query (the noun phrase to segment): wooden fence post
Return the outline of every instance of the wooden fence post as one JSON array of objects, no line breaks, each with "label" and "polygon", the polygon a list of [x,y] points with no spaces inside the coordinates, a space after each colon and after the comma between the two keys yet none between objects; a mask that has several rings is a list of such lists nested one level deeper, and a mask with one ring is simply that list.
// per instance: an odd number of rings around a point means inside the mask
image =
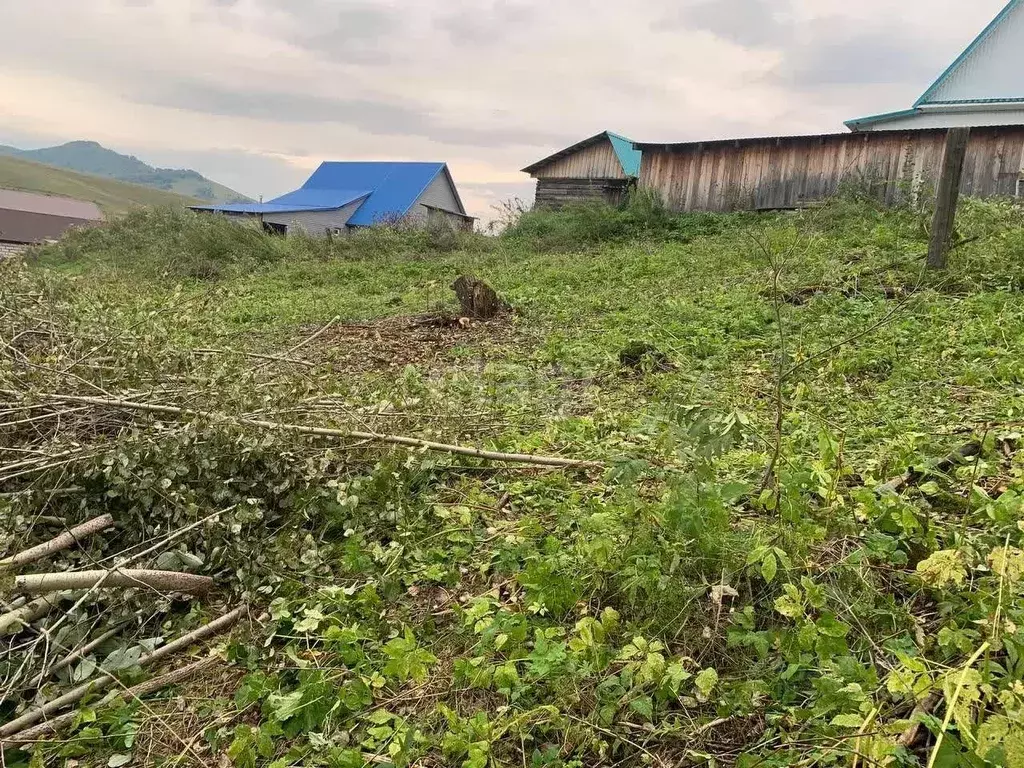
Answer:
[{"label": "wooden fence post", "polygon": [[950,128],[947,133],[942,171],[939,183],[927,264],[930,269],[942,270],[946,268],[953,234],[965,158],[970,136],[970,128]]}]

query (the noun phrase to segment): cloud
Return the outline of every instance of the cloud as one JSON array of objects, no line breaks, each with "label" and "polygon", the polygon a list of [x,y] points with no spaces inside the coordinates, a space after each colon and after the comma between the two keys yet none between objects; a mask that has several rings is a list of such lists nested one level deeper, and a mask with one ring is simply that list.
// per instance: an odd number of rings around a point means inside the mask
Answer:
[{"label": "cloud", "polygon": [[451,123],[432,115],[427,108],[412,102],[403,104],[357,98],[332,97],[293,91],[273,91],[245,90],[195,81],[169,81],[138,88],[134,95],[136,102],[185,110],[198,113],[243,118],[248,120],[306,124],[325,123],[343,124],[378,136],[418,136],[441,144],[480,147],[529,146],[541,144],[559,144],[571,140],[572,134],[518,127],[513,121],[497,125],[475,127]]},{"label": "cloud", "polygon": [[0,140],[36,145],[89,138],[161,165],[187,165],[249,194],[282,192],[300,181],[322,159],[415,159],[448,161],[475,214],[486,216],[493,201],[530,192],[530,182],[516,170],[600,130],[611,129],[640,140],[665,141],[842,130],[842,119],[908,106],[999,9],[1004,0],[858,0],[635,0],[632,4],[584,0],[200,0],[51,0],[30,4],[1,0],[4,36],[0,51]]},{"label": "cloud", "polygon": [[839,17],[813,19],[808,23],[773,74],[782,84],[810,90],[832,86],[853,86],[860,87],[878,84],[907,83],[923,88],[939,73],[941,60],[926,40],[892,27],[876,27],[852,28]]},{"label": "cloud", "polygon": [[531,31],[531,23],[537,19],[539,9],[522,2],[504,2],[500,0],[490,0],[490,2],[456,5],[457,9],[439,16],[434,22],[435,28],[447,34],[453,43],[457,45],[487,44],[509,39]]},{"label": "cloud", "polygon": [[791,28],[781,20],[780,8],[784,13],[789,7],[788,2],[769,2],[765,0],[702,0],[694,4],[679,6],[653,26],[653,30],[662,29],[670,30],[685,27],[710,33],[722,39],[742,46],[761,47],[777,47],[785,44],[791,34]]}]

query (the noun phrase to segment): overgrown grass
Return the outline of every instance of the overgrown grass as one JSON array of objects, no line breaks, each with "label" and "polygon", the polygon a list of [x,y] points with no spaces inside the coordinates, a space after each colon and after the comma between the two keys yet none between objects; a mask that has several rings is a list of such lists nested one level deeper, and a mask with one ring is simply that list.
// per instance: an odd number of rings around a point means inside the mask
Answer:
[{"label": "overgrown grass", "polygon": [[[927,764],[949,708],[941,764],[1007,765],[1024,739],[1024,502],[1024,465],[1017,453],[1024,403],[1022,210],[1003,202],[965,202],[952,271],[924,274],[925,218],[841,198],[818,210],[759,216],[674,216],[641,197],[623,210],[592,208],[528,215],[501,238],[378,230],[335,241],[281,240],[216,219],[150,213],[38,252],[31,271],[10,272],[3,283],[4,333],[15,347],[0,367],[0,385],[23,407],[47,392],[104,393],[215,412],[600,460],[606,472],[523,470],[427,453],[253,430],[223,417],[176,418],[89,410],[49,422],[0,426],[7,445],[73,461],[0,481],[0,492],[47,491],[0,498],[9,537],[26,537],[40,511],[76,522],[102,507],[129,522],[114,541],[133,544],[228,507],[221,524],[179,548],[267,617],[223,649],[243,681],[188,710],[200,762],[224,753],[236,765],[537,767],[706,764],[770,766]],[[151,709],[130,702],[79,716],[75,740],[39,747],[39,759],[104,760],[162,740]],[[400,321],[452,304],[450,282],[464,272],[494,284],[516,312],[499,323],[425,335]],[[972,440],[984,443],[980,457],[950,472],[920,478],[898,494],[875,494],[876,485]],[[142,637],[196,623],[197,615],[153,618],[132,605],[116,607]],[[287,352],[337,315],[343,324],[293,353],[315,367],[244,359],[238,352]],[[662,352],[670,364],[623,367],[619,352],[635,341]],[[931,701],[920,735],[901,746],[916,707]],[[778,444],[777,475],[764,475]],[[220,270],[193,269],[215,256]],[[105,614],[87,605],[82,621]]]}]

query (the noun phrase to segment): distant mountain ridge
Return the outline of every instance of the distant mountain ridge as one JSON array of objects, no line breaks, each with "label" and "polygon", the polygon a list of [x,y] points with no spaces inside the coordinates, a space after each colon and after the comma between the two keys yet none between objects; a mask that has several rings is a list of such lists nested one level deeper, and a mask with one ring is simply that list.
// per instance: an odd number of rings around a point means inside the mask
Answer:
[{"label": "distant mountain ridge", "polygon": [[73,141],[63,145],[35,150],[23,150],[13,147],[0,145],[0,154],[71,170],[80,173],[90,174],[153,188],[212,203],[246,202],[250,199],[227,187],[212,181],[193,170],[156,168],[132,156],[122,154],[107,148],[94,141]]}]

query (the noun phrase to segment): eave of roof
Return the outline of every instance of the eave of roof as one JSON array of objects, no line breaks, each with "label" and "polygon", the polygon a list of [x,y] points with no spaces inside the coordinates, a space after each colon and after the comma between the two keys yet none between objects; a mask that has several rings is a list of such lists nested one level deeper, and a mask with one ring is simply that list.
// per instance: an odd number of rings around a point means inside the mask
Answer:
[{"label": "eave of roof", "polygon": [[[277,214],[311,212],[322,212],[338,210],[357,201],[366,199],[372,193],[364,191],[339,193],[336,200],[323,204],[303,204],[299,202],[278,202],[272,201],[264,203],[228,204],[209,206],[190,206],[192,210],[240,214]],[[283,200],[299,193],[297,192],[282,196],[276,200]]]},{"label": "eave of roof", "polygon": [[594,145],[609,138],[609,133],[603,130],[601,133],[583,140],[571,146],[554,153],[553,154],[522,169],[523,173],[531,174],[549,164],[570,155]]},{"label": "eave of roof", "polygon": [[938,78],[915,103],[913,107],[918,107],[929,102],[930,98],[945,82],[961,64],[982,45],[1016,7],[1020,5],[1024,0],[1011,0],[1003,9],[960,55]]},{"label": "eave of roof", "polygon": [[919,110],[915,108],[902,110],[849,120],[844,123],[851,130],[855,130],[857,126],[875,124],[892,120],[913,116],[919,114]]}]

